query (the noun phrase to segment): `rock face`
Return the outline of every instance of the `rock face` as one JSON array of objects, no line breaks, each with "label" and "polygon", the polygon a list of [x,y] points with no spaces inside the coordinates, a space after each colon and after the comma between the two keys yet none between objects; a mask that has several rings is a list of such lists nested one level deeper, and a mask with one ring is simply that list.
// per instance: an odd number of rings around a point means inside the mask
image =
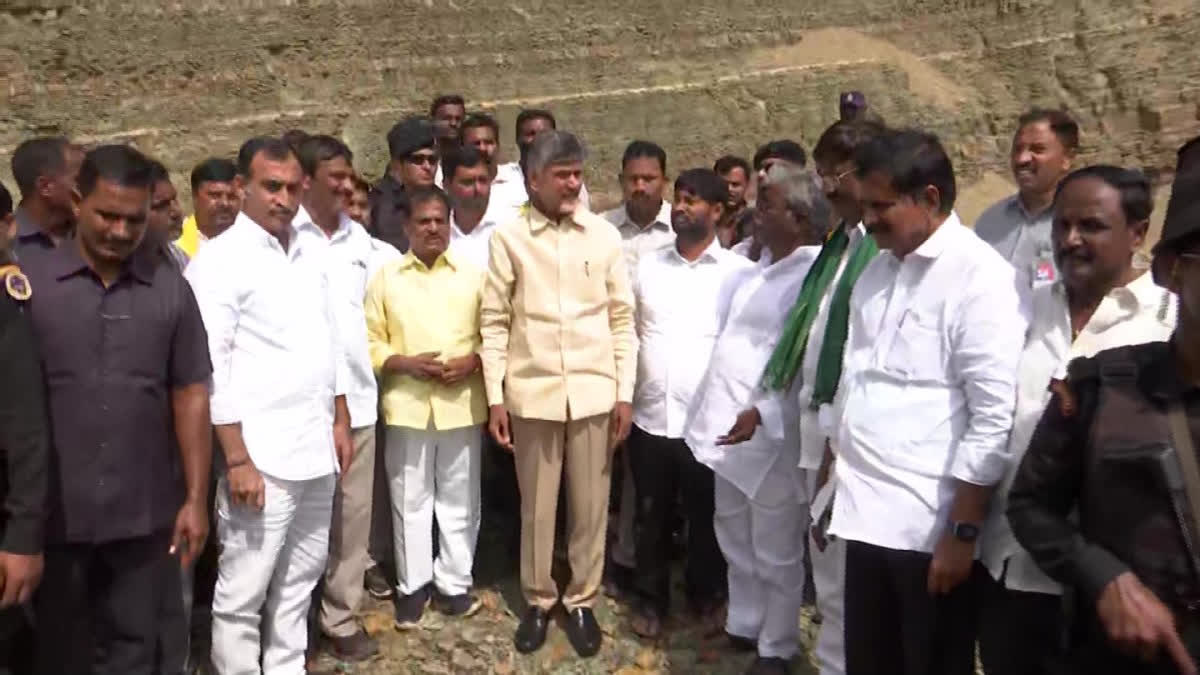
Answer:
[{"label": "rock face", "polygon": [[548,107],[560,117],[560,126],[579,132],[592,148],[587,173],[599,207],[619,198],[615,176],[623,145],[635,138],[657,140],[668,150],[671,174],[728,152],[749,156],[758,142],[777,137],[797,137],[807,148],[835,117],[838,91],[860,88],[889,123],[924,126],[939,133],[953,154],[964,195],[960,210],[969,219],[1007,188],[1007,150],[1015,117],[1029,105],[1064,106],[1078,115],[1084,127],[1085,158],[1142,167],[1161,179],[1173,165],[1174,148],[1200,128],[1199,2],[1186,0],[764,0],[731,3],[711,0],[606,0],[602,2],[533,0],[8,0],[0,5],[0,152],[6,161],[16,143],[32,134],[63,133],[89,141],[129,140],[161,159],[181,175],[206,155],[232,154],[244,137],[294,128],[339,134],[356,150],[358,167],[377,176],[385,161],[384,133],[403,114],[422,112],[436,93],[462,92],[471,107],[492,110],[501,120],[503,150],[512,151],[512,122],[521,106]]}]

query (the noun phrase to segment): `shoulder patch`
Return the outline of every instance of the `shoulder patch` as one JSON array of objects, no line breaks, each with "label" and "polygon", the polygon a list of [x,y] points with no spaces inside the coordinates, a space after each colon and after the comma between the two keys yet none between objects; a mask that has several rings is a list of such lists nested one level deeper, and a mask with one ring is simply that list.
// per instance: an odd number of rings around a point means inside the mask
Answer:
[{"label": "shoulder patch", "polygon": [[16,265],[0,266],[0,277],[3,277],[5,289],[9,296],[18,301],[27,301],[32,295],[32,289],[28,277],[20,271]]}]

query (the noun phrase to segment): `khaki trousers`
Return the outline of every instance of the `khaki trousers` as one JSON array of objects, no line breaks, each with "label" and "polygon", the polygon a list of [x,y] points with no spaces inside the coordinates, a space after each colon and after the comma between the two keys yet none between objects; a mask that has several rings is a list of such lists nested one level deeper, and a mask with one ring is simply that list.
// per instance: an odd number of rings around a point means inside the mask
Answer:
[{"label": "khaki trousers", "polygon": [[568,551],[572,577],[561,600],[568,610],[594,605],[602,582],[611,470],[611,454],[608,447],[609,414],[564,422],[557,422],[511,417],[515,454],[515,464],[521,499],[521,583],[526,600],[530,605],[549,610],[559,601],[559,595],[552,573],[557,503],[565,463]]},{"label": "khaki trousers", "polygon": [[363,577],[368,564],[368,544],[370,532],[375,467],[376,429],[374,425],[353,430],[355,456],[349,468],[339,481],[335,495],[330,533],[330,549],[320,612],[321,629],[327,635],[338,637],[349,637],[357,632],[356,613],[360,610],[363,593]]}]

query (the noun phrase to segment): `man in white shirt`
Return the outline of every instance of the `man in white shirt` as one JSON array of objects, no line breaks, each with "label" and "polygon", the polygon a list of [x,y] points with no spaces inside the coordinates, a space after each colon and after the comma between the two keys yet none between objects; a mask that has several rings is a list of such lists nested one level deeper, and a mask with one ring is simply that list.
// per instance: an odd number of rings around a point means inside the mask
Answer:
[{"label": "man in white shirt", "polygon": [[960,222],[952,210],[956,191],[953,167],[937,137],[918,131],[890,131],[861,146],[855,157],[865,226],[884,252],[869,263],[852,291],[848,343],[835,405],[836,491],[829,533],[847,541],[845,593],[846,672],[850,675],[881,673],[966,675],[973,674],[976,602],[970,578],[975,567],[975,542],[986,515],[988,499],[1010,464],[1006,444],[1013,413],[1016,372],[1025,326],[1010,265]]},{"label": "man in white shirt", "polygon": [[696,365],[709,363],[718,332],[718,298],[723,285],[730,276],[753,265],[750,261],[721,247],[714,231],[728,200],[727,188],[717,173],[703,168],[682,172],[675,183],[675,198],[671,216],[676,243],[644,254],[636,268],[633,285],[637,309],[636,329],[639,341],[638,373],[634,394],[633,426],[626,450],[637,490],[640,530],[637,538],[635,587],[639,601],[631,627],[642,637],[658,637],[670,606],[670,543],[680,493],[688,523],[685,592],[690,608],[704,620],[719,610],[726,597],[726,567],[713,528],[713,470],[697,461],[683,440],[684,424],[703,371]]},{"label": "man in white shirt", "polygon": [[348,468],[354,452],[347,399],[347,372],[335,320],[336,295],[328,274],[328,244],[293,226],[305,177],[292,149],[277,138],[254,138],[240,149],[238,185],[244,193],[243,209],[231,228],[200,250],[186,271],[204,318],[214,367],[211,397],[212,418],[226,465],[218,486],[216,510],[221,549],[213,603],[212,660],[217,673],[303,673],[305,668],[306,618],[312,591],[325,568],[337,471]]},{"label": "man in white shirt", "polygon": [[1057,185],[1070,170],[1079,146],[1079,125],[1065,112],[1057,110],[1033,109],[1019,118],[1010,153],[1011,170],[1018,187],[1017,193],[994,204],[981,214],[975,226],[975,232],[1014,266],[1019,292],[1025,302],[1033,288],[1054,283],[1059,275],[1054,262],[1051,238],[1052,206]]},{"label": "man in white shirt", "polygon": [[[523,109],[518,115],[515,126],[515,138],[519,153],[520,160],[511,162],[498,166],[493,185],[493,201],[497,209],[519,210],[529,200],[524,171],[525,158],[537,134],[543,131],[557,128],[556,119],[550,111],[541,109]],[[590,200],[586,185],[581,185],[579,199],[581,206],[590,210]]]},{"label": "man in white shirt", "polygon": [[[775,389],[798,389],[800,458],[799,466],[804,471],[814,519],[820,521],[832,489],[827,478],[832,468],[832,453],[826,450],[830,430],[821,424],[821,410],[827,419],[841,371],[848,327],[850,293],[866,265],[879,251],[861,223],[862,211],[857,198],[857,181],[853,161],[856,150],[885,131],[881,124],[869,122],[837,122],[823,133],[813,151],[816,170],[840,224],[825,241],[820,254],[807,275],[768,367],[766,385]],[[845,545],[841,540],[829,540],[818,534],[810,539],[813,584],[822,620],[814,656],[823,675],[841,675],[846,670],[843,643],[843,592]]]},{"label": "man in white shirt", "polygon": [[758,657],[749,671],[752,675],[785,674],[798,647],[797,622],[803,599],[804,575],[803,562],[807,521],[807,497],[799,461],[795,419],[798,415],[795,394],[764,388],[764,372],[795,298],[831,226],[832,210],[815,175],[797,167],[776,167],[769,171],[757,202],[764,252],[757,264],[729,276],[718,297],[720,329],[712,357],[688,415],[684,438],[698,460],[714,470],[715,532],[728,565],[729,604],[725,628],[735,649],[757,650]]},{"label": "man in white shirt", "polygon": [[[666,182],[666,152],[653,142],[635,140],[626,147],[622,160],[622,169],[618,177],[624,197],[622,204],[601,215],[616,227],[622,238],[622,244],[631,278],[636,274],[639,257],[674,243],[675,235],[671,225],[671,205],[662,198]],[[629,453],[621,449],[622,461],[620,499],[616,541],[608,548],[609,559],[605,573],[605,591],[615,597],[631,592],[636,559],[635,521],[636,503],[635,487],[629,462]]]},{"label": "man in white shirt", "polygon": [[[509,182],[511,175],[502,176],[498,162],[499,148],[499,125],[493,116],[486,113],[470,113],[462,123],[460,133],[462,146],[471,146],[478,150],[487,164],[489,180],[492,188],[491,193],[498,196],[489,200],[486,219],[498,223],[508,222],[518,217],[520,208],[526,199],[523,184],[523,176],[517,176],[522,186],[520,195],[511,198],[503,192],[510,187]],[[446,162],[443,158],[443,170]]]},{"label": "man in white shirt", "polygon": [[501,223],[491,218],[489,207],[491,184],[486,158],[473,146],[463,146],[449,152],[443,157],[442,164],[446,172],[446,192],[452,206],[450,221],[450,238],[449,247],[457,256],[470,262],[479,269],[487,269],[490,239],[494,228]]},{"label": "man in white shirt", "polygon": [[355,621],[363,595],[363,576],[368,566],[367,546],[371,521],[378,391],[367,348],[366,325],[363,302],[369,279],[387,256],[376,252],[390,250],[392,259],[401,257],[398,251],[371,238],[361,224],[350,219],[341,209],[353,189],[353,153],[339,139],[324,135],[308,136],[299,146],[299,160],[310,183],[292,224],[297,233],[307,234],[328,247],[327,275],[336,301],[334,311],[338,338],[350,377],[346,393],[355,452],[352,463],[338,482],[330,538],[331,544],[320,610],[320,627],[335,655],[342,660],[363,661],[378,653],[378,646]]},{"label": "man in white shirt", "polygon": [[992,500],[989,518],[981,539],[982,559],[989,571],[981,618],[980,655],[987,675],[1015,675],[1045,672],[1048,659],[1057,652],[1062,632],[1060,586],[1043,573],[1016,540],[1006,518],[1007,495],[1038,421],[1051,397],[1050,383],[1064,378],[1067,364],[1075,358],[1094,356],[1097,352],[1120,346],[1167,340],[1174,326],[1171,294],[1155,285],[1149,273],[1135,264],[1136,254],[1144,242],[1153,203],[1149,180],[1139,172],[1111,166],[1090,166],[1068,175],[1061,183],[1053,208],[1054,259],[1061,276],[1055,283],[1034,289],[1031,300],[1031,322],[1020,363],[1014,424],[1008,446],[1014,462]]}]

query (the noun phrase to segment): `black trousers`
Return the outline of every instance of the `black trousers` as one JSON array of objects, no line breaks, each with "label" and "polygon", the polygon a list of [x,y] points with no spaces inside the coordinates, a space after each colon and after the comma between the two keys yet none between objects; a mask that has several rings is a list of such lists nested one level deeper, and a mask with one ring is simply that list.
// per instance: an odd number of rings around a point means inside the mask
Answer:
[{"label": "black trousers", "polygon": [[976,565],[970,578],[947,595],[931,596],[927,589],[927,575],[932,556],[928,553],[887,549],[855,541],[847,541],[845,591],[845,646],[847,675],[973,675],[977,612],[977,583],[981,569]]},{"label": "black trousers", "polygon": [[1047,675],[1058,672],[1056,664],[1061,657],[1063,633],[1062,620],[1062,598],[1057,595],[1016,591],[1005,588],[1003,583],[993,580],[989,574],[982,574],[980,581],[982,601],[979,638],[980,658],[986,675]]},{"label": "black trousers", "polygon": [[0,675],[22,675],[33,671],[33,633],[30,608],[26,606],[17,606],[0,610]]},{"label": "black trousers", "polygon": [[637,522],[635,587],[640,597],[665,616],[670,606],[670,570],[673,528],[680,496],[688,525],[687,556],[685,566],[685,593],[693,607],[703,609],[727,596],[727,568],[714,532],[714,478],[711,469],[698,462],[684,441],[651,435],[634,425],[627,445],[637,498]]},{"label": "black trousers", "polygon": [[37,625],[36,672],[42,675],[84,674],[105,675],[148,675],[156,672],[156,649],[163,594],[167,592],[168,574],[180,575],[176,559],[169,555],[170,531],[165,530],[148,536],[102,543],[53,545],[46,548],[44,575],[35,599]]}]

